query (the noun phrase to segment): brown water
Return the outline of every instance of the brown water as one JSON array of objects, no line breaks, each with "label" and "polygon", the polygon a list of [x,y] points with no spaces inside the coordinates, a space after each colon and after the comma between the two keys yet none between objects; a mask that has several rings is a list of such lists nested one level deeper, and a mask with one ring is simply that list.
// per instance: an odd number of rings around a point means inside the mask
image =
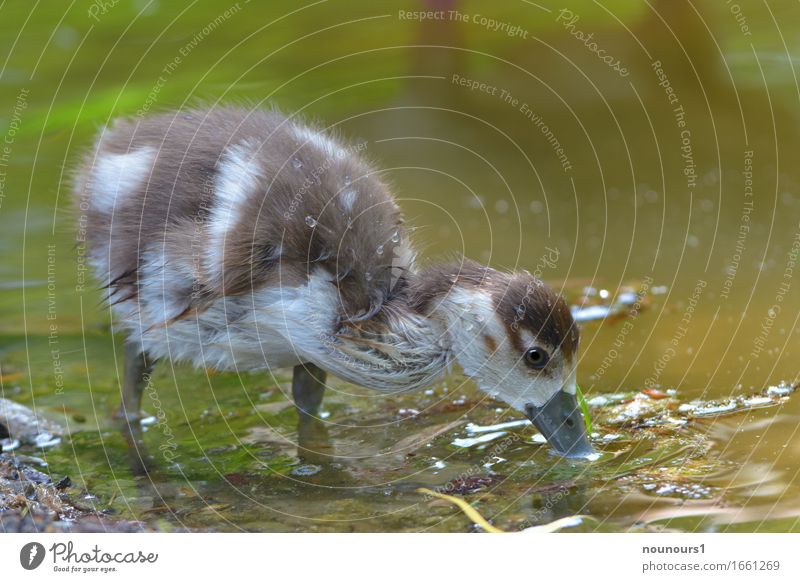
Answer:
[{"label": "brown water", "polygon": [[[97,497],[94,504],[162,528],[352,531],[470,531],[474,526],[453,506],[417,493],[420,486],[456,491],[503,529],[517,529],[576,514],[588,516],[572,529],[612,531],[666,527],[690,531],[797,531],[800,497],[797,397],[751,400],[771,386],[797,378],[799,189],[797,49],[800,15],[794,3],[650,2],[483,3],[440,0],[446,19],[421,22],[399,12],[421,9],[415,2],[206,2],[176,3],[121,0],[116,3],[4,3],[0,9],[0,230],[0,361],[3,396],[32,405],[68,425],[72,435],[59,446],[38,452],[54,475],[68,474]],[[574,303],[615,304],[619,292],[640,293],[641,309],[625,305],[612,318],[584,322],[579,381],[592,405],[601,459],[591,465],[557,459],[535,442],[529,425],[477,433],[466,426],[486,427],[520,418],[457,377],[424,392],[389,399],[340,382],[326,396],[328,436],[320,439],[319,458],[299,459],[286,376],[216,374],[165,365],[153,377],[158,400],[145,396],[145,408],[162,419],[144,434],[152,471],[136,478],[124,440],[106,417],[117,403],[121,338],[111,338],[106,315],[90,282],[81,290],[66,202],[66,174],[96,129],[115,116],[199,101],[270,103],[313,118],[367,143],[367,153],[385,168],[427,260],[459,251],[499,268],[538,270]],[[697,400],[722,406],[708,416],[695,416],[688,404]],[[452,443],[499,431],[492,441],[461,447]],[[669,398],[633,397],[654,387]],[[738,409],[721,415],[732,398]]]}]

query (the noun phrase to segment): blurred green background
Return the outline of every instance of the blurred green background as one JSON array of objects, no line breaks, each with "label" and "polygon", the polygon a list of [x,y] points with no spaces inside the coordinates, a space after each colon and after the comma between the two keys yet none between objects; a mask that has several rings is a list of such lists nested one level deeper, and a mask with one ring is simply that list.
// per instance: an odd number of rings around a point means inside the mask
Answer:
[{"label": "blurred green background", "polygon": [[[800,92],[797,69],[800,10],[795,2],[653,0],[649,2],[603,1],[480,2],[471,0],[267,2],[128,0],[53,2],[11,0],[0,4],[0,308],[0,366],[5,396],[85,419],[73,446],[58,466],[66,472],[81,457],[94,487],[103,483],[122,446],[103,431],[105,414],[116,404],[119,371],[107,315],[90,283],[78,289],[68,175],[95,132],[114,117],[223,101],[281,108],[366,142],[368,155],[386,170],[426,261],[460,252],[498,268],[534,270],[546,247],[558,249],[559,261],[541,274],[575,304],[586,292],[613,299],[619,290],[650,282],[645,307],[620,342],[620,322],[590,322],[584,325],[579,380],[590,397],[653,385],[677,389],[686,398],[723,399],[797,377],[800,289],[792,246],[800,234],[798,131]],[[161,399],[174,411],[184,442],[205,454],[215,438],[251,429],[260,419],[248,414],[255,400],[286,391],[271,378],[214,376],[178,367],[160,372],[165,387]],[[770,469],[781,473],[776,499],[795,499],[797,450],[794,422],[770,415],[778,444],[764,455]],[[351,412],[347,394],[334,394],[329,406],[345,415],[377,414],[382,406],[366,397],[359,412]],[[719,452],[730,463],[753,463],[756,441],[746,440]],[[194,429],[210,409],[217,420],[200,435]],[[439,19],[419,19],[409,12],[441,10]],[[274,422],[291,430],[291,410]],[[402,426],[391,441],[420,428]],[[380,495],[366,495],[367,515]],[[254,528],[265,529],[272,518],[261,516]],[[623,524],[635,515],[618,506]],[[454,78],[486,85],[472,90]],[[353,447],[375,437],[355,436]],[[382,521],[370,528],[399,529]]]}]

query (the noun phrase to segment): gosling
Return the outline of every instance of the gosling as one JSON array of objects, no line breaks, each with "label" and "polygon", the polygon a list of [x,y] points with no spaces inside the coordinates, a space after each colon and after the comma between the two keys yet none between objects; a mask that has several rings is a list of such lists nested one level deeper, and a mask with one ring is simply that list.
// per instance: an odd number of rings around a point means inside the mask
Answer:
[{"label": "gosling", "polygon": [[119,415],[131,423],[138,419],[145,380],[159,359],[221,370],[272,370],[293,366],[292,395],[300,414],[317,417],[328,374],[387,394],[421,388],[438,381],[456,361],[483,391],[527,415],[559,455],[585,458],[593,453],[576,398],[576,371],[579,331],[564,300],[527,272],[504,273],[466,259],[437,266],[419,267],[399,208],[379,172],[360,155],[362,148],[277,112],[225,106],[117,120],[101,132],[75,172],[74,188],[87,235],[87,256],[118,327],[125,331],[125,369]]}]

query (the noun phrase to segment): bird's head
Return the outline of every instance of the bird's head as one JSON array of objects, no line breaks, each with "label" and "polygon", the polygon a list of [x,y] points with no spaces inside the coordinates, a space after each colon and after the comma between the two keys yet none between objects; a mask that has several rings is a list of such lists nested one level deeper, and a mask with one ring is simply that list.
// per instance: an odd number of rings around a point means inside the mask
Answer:
[{"label": "bird's head", "polygon": [[448,284],[447,292],[439,295],[438,307],[446,314],[447,329],[455,359],[482,390],[525,414],[541,432],[557,453],[567,457],[586,458],[594,452],[588,439],[577,399],[576,373],[579,330],[564,300],[538,279],[527,273],[503,273],[479,265],[463,263],[449,273],[442,273]]}]

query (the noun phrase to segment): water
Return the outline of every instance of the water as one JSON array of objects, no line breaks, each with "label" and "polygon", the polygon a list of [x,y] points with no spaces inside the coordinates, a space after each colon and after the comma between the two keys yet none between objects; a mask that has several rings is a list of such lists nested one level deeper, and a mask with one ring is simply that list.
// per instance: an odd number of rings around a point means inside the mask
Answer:
[{"label": "water", "polygon": [[[160,528],[279,531],[471,531],[469,520],[447,503],[427,500],[415,490],[473,478],[464,495],[499,528],[514,530],[586,514],[570,531],[676,529],[691,531],[796,531],[800,498],[797,395],[781,396],[779,383],[797,378],[799,307],[796,277],[800,168],[790,161],[798,150],[796,60],[782,42],[800,33],[795,6],[743,7],[751,35],[745,35],[723,2],[684,6],[674,1],[571,3],[577,29],[588,32],[629,71],[627,77],[607,66],[558,20],[562,4],[542,2],[488,8],[454,1],[452,8],[521,26],[528,38],[457,20],[422,22],[398,18],[398,10],[418,9],[414,3],[327,2],[299,9],[291,2],[179,5],[122,1],[91,17],[85,6],[2,5],[0,23],[4,62],[0,68],[0,213],[0,370],[3,396],[34,406],[69,427],[62,443],[45,449],[16,448],[44,458],[54,476],[68,475],[102,507]],[[386,172],[426,259],[458,252],[500,268],[525,268],[555,285],[584,318],[578,381],[592,404],[600,459],[592,464],[553,457],[527,424],[501,404],[485,397],[459,375],[426,391],[388,398],[339,382],[325,397],[327,435],[315,435],[314,451],[298,454],[296,416],[290,404],[287,374],[221,374],[162,364],[152,377],[156,398],[145,395],[145,409],[158,420],[144,432],[150,476],[137,475],[137,457],[108,418],[118,401],[122,338],[113,338],[93,282],[80,270],[63,168],[71,168],[96,129],[114,116],[215,100],[272,104],[322,122],[349,137]],[[488,443],[452,444],[492,432],[507,433]],[[503,430],[470,433],[469,423]],[[231,8],[206,34],[197,34]]]}]

